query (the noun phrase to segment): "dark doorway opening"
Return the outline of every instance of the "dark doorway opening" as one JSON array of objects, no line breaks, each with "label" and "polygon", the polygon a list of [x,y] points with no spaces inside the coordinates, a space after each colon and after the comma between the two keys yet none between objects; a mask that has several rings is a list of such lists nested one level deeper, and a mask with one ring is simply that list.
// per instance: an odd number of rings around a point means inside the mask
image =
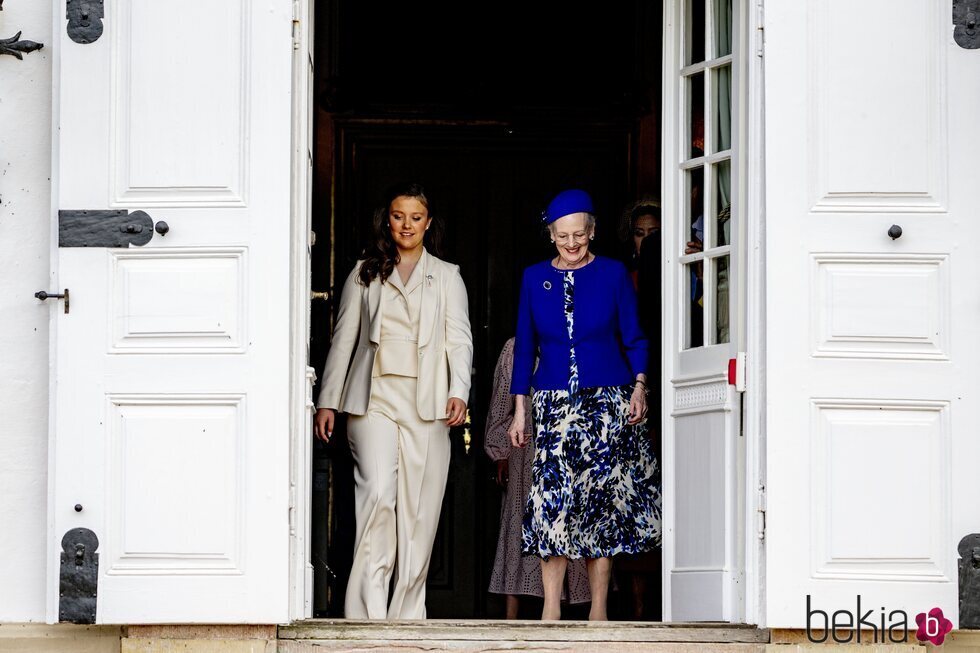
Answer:
[{"label": "dark doorway opening", "polygon": [[[463,443],[463,429],[452,429],[452,467],[427,585],[429,617],[470,618],[503,616],[503,598],[486,591],[497,542],[501,493],[491,478],[493,465],[483,452],[483,432],[494,365],[504,341],[513,334],[521,269],[554,253],[538,224],[538,216],[554,192],[572,186],[588,189],[597,204],[596,252],[610,256],[624,256],[618,232],[622,208],[640,196],[659,197],[661,6],[640,0],[579,7],[562,3],[414,4],[380,7],[348,0],[317,0],[313,225],[317,235],[312,254],[313,289],[337,292],[369,236],[371,215],[383,190],[396,181],[416,180],[424,185],[447,226],[446,259],[460,266],[468,291],[475,349],[469,452]],[[351,456],[342,433],[329,446],[315,445],[313,507],[314,616],[343,617],[343,599],[353,548],[353,486]],[[334,302],[313,302],[310,360],[319,373],[328,350]],[[613,617],[632,618],[629,580],[620,580],[611,605]],[[650,591],[648,618],[659,619],[659,578]],[[534,601],[524,601],[528,618],[536,617]]]}]

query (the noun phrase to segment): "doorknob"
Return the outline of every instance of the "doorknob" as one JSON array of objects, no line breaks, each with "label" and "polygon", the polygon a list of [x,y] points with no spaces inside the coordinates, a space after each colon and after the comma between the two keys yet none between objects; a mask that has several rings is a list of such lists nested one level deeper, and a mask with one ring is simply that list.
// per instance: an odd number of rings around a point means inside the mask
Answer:
[{"label": "doorknob", "polygon": [[327,291],[311,291],[311,300],[329,301],[330,297],[330,293]]},{"label": "doorknob", "polygon": [[903,231],[900,225],[892,225],[888,230],[887,235],[893,240],[894,240],[902,236]]},{"label": "doorknob", "polygon": [[169,231],[169,226],[167,222],[161,220],[161,221],[156,222],[155,227],[155,231],[161,235],[161,236],[165,236]]}]

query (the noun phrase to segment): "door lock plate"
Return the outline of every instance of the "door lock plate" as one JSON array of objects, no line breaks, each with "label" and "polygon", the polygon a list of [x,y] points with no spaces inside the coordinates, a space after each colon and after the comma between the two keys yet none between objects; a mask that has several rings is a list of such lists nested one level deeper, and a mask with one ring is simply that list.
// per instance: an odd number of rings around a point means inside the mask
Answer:
[{"label": "door lock plate", "polygon": [[980,533],[966,535],[959,543],[958,550],[960,555],[959,564],[959,594],[960,612],[959,629],[980,629]]},{"label": "door lock plate", "polygon": [[980,49],[980,10],[980,0],[953,0],[952,9],[952,21],[954,25],[954,30],[953,34],[955,42],[964,49]]},{"label": "door lock plate", "polygon": [[94,624],[96,617],[99,554],[96,552],[99,546],[99,540],[93,531],[85,528],[77,528],[67,531],[62,540],[62,551],[60,555],[59,621],[80,624]]}]

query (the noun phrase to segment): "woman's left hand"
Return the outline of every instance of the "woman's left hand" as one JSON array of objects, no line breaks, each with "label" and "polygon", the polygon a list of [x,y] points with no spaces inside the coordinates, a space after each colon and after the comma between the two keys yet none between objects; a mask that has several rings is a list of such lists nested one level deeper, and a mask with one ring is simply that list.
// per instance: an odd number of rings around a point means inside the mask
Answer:
[{"label": "woman's left hand", "polygon": [[464,423],[466,411],[466,403],[461,399],[455,397],[451,397],[448,402],[447,407],[447,415],[446,424],[450,427],[460,426]]},{"label": "woman's left hand", "polygon": [[645,391],[642,385],[638,384],[634,387],[630,402],[630,410],[628,423],[631,425],[639,423],[646,418],[648,408],[647,403],[647,399]]}]

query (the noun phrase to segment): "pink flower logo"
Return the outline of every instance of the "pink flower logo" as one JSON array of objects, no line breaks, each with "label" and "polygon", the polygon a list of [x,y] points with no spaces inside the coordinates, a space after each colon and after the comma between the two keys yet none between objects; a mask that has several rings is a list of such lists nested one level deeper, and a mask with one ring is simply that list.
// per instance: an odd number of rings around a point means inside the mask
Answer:
[{"label": "pink flower logo", "polygon": [[942,609],[936,606],[927,613],[920,613],[914,618],[918,625],[916,637],[920,642],[929,641],[937,646],[943,644],[946,634],[952,630],[953,626],[952,622],[944,617]]}]

